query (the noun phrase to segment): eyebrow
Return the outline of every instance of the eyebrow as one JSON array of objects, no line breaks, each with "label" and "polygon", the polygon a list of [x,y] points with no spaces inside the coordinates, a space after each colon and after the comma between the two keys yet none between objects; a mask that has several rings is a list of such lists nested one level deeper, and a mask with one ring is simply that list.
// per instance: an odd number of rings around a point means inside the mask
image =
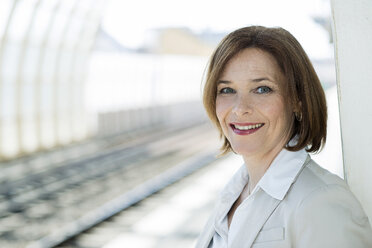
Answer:
[{"label": "eyebrow", "polygon": [[[262,81],[268,81],[274,83],[275,83],[275,82],[267,77],[263,77],[261,78],[257,78],[249,80],[249,81],[253,82],[258,83]],[[217,85],[222,84],[231,84],[231,81],[222,80],[218,80],[217,83]]]},{"label": "eyebrow", "polygon": [[222,84],[231,84],[231,82],[229,81],[222,80],[218,80],[217,83],[217,85]]}]

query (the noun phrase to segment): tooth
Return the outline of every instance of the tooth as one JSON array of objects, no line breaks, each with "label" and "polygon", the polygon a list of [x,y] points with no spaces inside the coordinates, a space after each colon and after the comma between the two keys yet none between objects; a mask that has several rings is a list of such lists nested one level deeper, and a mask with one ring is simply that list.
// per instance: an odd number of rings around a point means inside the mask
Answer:
[{"label": "tooth", "polygon": [[242,126],[238,125],[234,125],[235,127],[236,128],[240,130],[246,130],[255,129],[260,127],[264,124],[253,124],[255,125]]}]

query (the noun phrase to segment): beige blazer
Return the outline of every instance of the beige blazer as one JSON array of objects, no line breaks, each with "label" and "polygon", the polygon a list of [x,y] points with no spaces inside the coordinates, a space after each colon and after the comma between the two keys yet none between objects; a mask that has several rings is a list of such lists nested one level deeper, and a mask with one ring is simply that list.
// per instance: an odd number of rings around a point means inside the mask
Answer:
[{"label": "beige blazer", "polygon": [[[247,215],[245,228],[240,230],[237,237],[229,248],[290,248],[372,248],[372,230],[367,217],[358,201],[341,178],[330,173],[318,165],[308,157],[282,201],[273,198],[261,190],[257,191],[254,201],[255,207],[253,211]],[[201,234],[195,248],[207,248],[211,241],[215,232],[214,227],[214,217],[216,213],[213,213]]]}]

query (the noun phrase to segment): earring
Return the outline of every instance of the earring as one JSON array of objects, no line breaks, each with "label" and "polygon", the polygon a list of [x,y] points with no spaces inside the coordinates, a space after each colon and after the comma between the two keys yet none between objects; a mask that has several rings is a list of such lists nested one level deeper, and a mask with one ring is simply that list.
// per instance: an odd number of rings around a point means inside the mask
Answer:
[{"label": "earring", "polygon": [[295,113],[295,117],[297,121],[301,122],[302,118],[302,112],[295,112],[294,115]]}]

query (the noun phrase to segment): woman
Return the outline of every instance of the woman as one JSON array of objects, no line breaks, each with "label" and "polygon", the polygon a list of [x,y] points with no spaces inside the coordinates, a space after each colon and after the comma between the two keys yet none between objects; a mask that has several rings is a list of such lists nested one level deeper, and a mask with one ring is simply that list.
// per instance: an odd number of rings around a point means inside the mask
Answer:
[{"label": "woman", "polygon": [[222,192],[215,211],[208,222],[197,243],[197,248],[226,248],[270,247],[323,248],[328,247],[347,248],[372,247],[372,232],[368,219],[361,206],[344,181],[317,165],[307,153],[320,151],[326,140],[326,129],[327,115],[325,95],[311,62],[298,42],[290,33],[281,28],[269,28],[253,26],[236,30],[223,39],[211,57],[203,97],[204,105],[211,120],[217,127],[224,141],[222,155],[232,151],[243,156],[244,164],[233,177]]}]

